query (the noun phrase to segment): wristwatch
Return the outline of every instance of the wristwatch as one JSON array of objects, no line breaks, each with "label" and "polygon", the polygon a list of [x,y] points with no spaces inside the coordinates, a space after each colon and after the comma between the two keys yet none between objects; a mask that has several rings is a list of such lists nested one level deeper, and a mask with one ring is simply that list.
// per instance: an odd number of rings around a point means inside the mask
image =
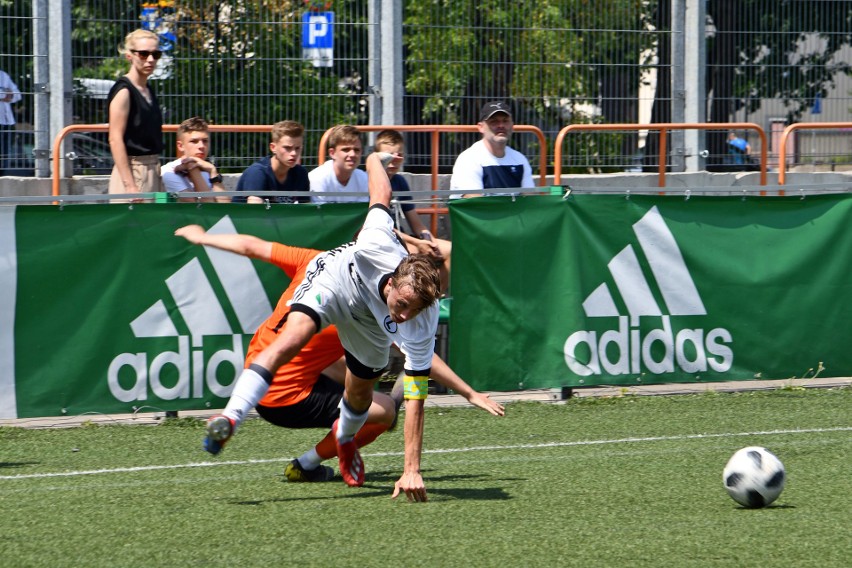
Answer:
[{"label": "wristwatch", "polygon": [[220,174],[215,175],[217,176],[211,177],[210,176],[210,181],[211,185],[217,183],[222,183],[223,181],[223,176]]}]

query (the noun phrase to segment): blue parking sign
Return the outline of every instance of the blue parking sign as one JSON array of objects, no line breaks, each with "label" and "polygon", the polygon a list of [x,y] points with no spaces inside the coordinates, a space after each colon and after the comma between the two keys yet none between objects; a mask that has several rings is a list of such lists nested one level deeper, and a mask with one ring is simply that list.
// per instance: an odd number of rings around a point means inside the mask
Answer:
[{"label": "blue parking sign", "polygon": [[302,48],[333,48],[333,35],[332,31],[334,16],[334,12],[305,12],[302,18]]}]

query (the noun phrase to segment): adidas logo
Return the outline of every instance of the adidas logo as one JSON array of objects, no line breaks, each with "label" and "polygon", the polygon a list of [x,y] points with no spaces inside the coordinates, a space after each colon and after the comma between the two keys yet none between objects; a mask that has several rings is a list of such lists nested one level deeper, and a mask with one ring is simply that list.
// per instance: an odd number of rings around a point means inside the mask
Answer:
[{"label": "adidas logo", "polygon": [[[147,353],[123,353],[114,358],[108,369],[107,378],[110,391],[120,402],[147,401],[149,388],[157,398],[164,400],[203,398],[205,388],[218,397],[229,398],[234,380],[243,367],[244,356],[243,335],[251,335],[273,311],[260,279],[249,258],[206,246],[205,250],[240,328],[234,330],[219,299],[198,258],[194,258],[164,280],[188,334],[181,334],[169,314],[163,299],[157,300],[129,324],[136,338],[176,337],[178,346],[176,351],[167,351],[153,356],[149,364]],[[214,352],[205,360],[203,341],[204,336],[231,336],[231,347]],[[237,234],[236,228],[229,217],[225,216],[209,229],[210,234]],[[225,384],[220,382],[219,367],[224,364],[233,367],[232,379]],[[165,368],[173,386],[166,386],[161,379]]]},{"label": "adidas logo", "polygon": [[[733,364],[732,338],[730,332],[722,327],[705,332],[702,328],[673,330],[670,318],[678,316],[706,316],[707,312],[673,235],[655,206],[633,225],[639,248],[655,281],[664,309],[654,293],[633,244],[628,245],[612,258],[607,266],[627,314],[621,312],[606,281],[596,287],[581,304],[587,318],[618,318],[618,328],[602,332],[581,330],[570,334],[564,345],[565,361],[571,371],[580,376],[642,374],[646,372],[656,375],[679,372],[698,373],[709,371],[727,372]],[[661,328],[653,329],[642,335],[639,325],[640,317],[657,317],[661,323]]]}]

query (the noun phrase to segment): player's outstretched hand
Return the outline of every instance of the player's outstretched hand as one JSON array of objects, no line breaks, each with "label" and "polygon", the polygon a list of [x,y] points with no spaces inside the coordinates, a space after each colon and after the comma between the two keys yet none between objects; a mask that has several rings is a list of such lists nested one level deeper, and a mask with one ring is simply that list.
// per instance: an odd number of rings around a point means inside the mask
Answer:
[{"label": "player's outstretched hand", "polygon": [[177,229],[174,234],[178,236],[184,237],[188,241],[193,244],[199,244],[202,238],[206,233],[205,229],[199,225],[195,224],[191,224]]},{"label": "player's outstretched hand", "polygon": [[392,499],[396,499],[400,492],[404,492],[409,502],[427,502],[426,488],[420,473],[404,473],[401,477],[395,484],[395,489],[392,495]]},{"label": "player's outstretched hand", "polygon": [[504,406],[493,400],[486,394],[475,392],[469,397],[469,402],[473,405],[486,411],[496,416],[505,416],[505,410]]}]

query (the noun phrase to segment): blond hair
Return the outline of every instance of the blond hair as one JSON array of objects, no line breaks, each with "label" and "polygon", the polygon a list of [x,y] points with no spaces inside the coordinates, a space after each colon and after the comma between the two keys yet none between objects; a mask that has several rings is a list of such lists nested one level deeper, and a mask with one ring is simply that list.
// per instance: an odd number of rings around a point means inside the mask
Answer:
[{"label": "blond hair", "polygon": [[374,151],[380,151],[379,148],[383,145],[395,145],[404,146],[404,140],[402,135],[399,131],[391,129],[387,129],[380,132],[376,137],[374,144]]},{"label": "blond hair", "polygon": [[358,142],[360,144],[362,144],[360,132],[357,128],[351,125],[337,125],[332,128],[329,134],[327,145],[328,149],[336,148],[339,145]]},{"label": "blond hair", "polygon": [[441,284],[439,271],[430,257],[424,254],[412,254],[403,259],[392,274],[393,287],[399,289],[406,285],[411,286],[417,296],[426,308],[438,300],[441,294]]},{"label": "blond hair", "polygon": [[288,136],[292,138],[299,138],[303,136],[304,132],[304,126],[298,122],[290,120],[284,120],[274,124],[271,131],[271,143],[277,143],[283,136]]},{"label": "blond hair", "polygon": [[159,42],[159,36],[155,33],[148,30],[138,29],[129,33],[125,38],[123,44],[118,45],[118,51],[121,55],[125,55],[133,49],[138,40],[147,39],[152,39]]}]

